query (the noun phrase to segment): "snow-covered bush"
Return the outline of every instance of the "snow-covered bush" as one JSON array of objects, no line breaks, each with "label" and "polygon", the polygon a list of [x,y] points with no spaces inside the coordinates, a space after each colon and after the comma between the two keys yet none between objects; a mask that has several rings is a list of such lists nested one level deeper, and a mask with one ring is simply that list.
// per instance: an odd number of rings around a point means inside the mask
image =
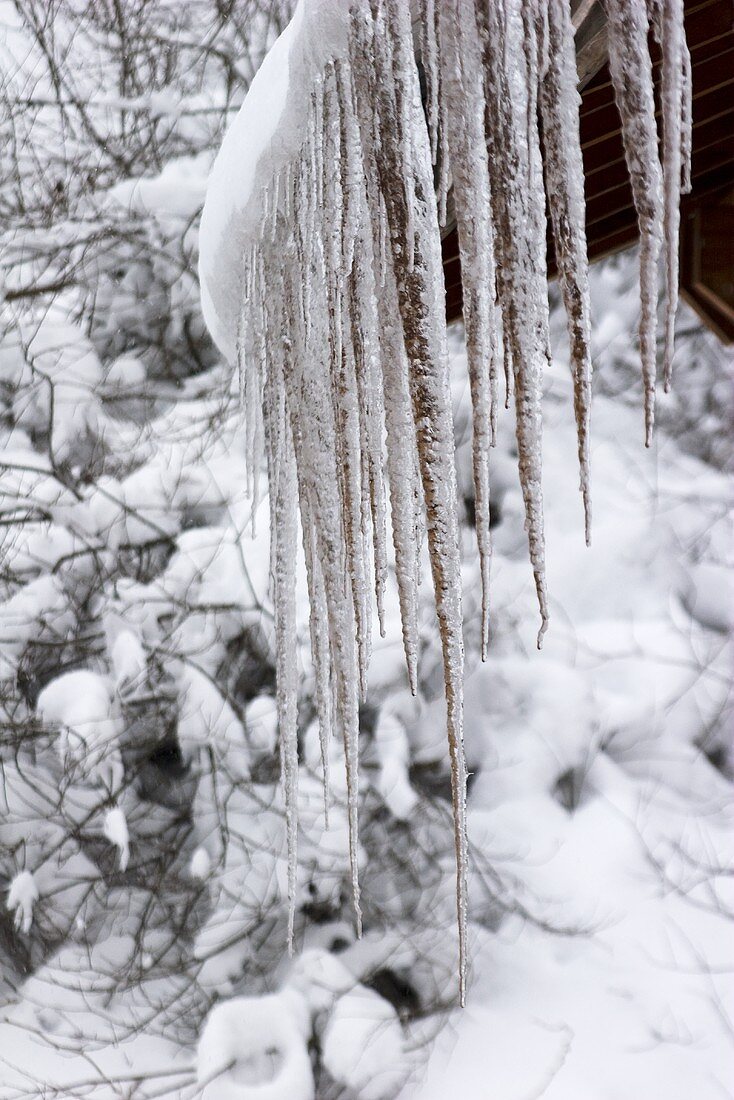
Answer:
[{"label": "snow-covered bush", "polygon": [[306,1004],[286,992],[254,998],[234,998],[214,1008],[204,1026],[198,1048],[198,1073],[202,1089],[202,1100],[282,1100],[285,1096],[297,1100],[315,1100],[312,1070],[307,1048],[309,1024]]}]

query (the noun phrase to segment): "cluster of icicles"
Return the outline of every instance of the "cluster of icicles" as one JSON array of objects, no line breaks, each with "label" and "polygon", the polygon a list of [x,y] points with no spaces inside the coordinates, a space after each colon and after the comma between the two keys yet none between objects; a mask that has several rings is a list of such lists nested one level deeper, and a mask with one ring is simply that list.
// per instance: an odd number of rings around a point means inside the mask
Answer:
[{"label": "cluster of icicles", "polygon": [[[259,465],[266,458],[270,497],[279,715],[288,833],[291,943],[296,888],[298,675],[294,642],[298,510],[305,554],[311,609],[311,642],[328,806],[327,743],[334,727],[343,740],[346,758],[351,869],[358,924],[358,709],[367,687],[373,591],[381,624],[388,566],[386,484],[407,670],[414,693],[418,676],[418,557],[426,533],[443,658],[454,815],[462,1003],[466,985],[467,853],[462,715],[463,645],[459,534],[440,233],[452,206],[458,232],[473,420],[473,473],[482,588],[482,654],[486,656],[489,634],[489,464],[496,433],[500,384],[515,403],[518,460],[530,554],[542,619],[538,644],[547,625],[541,468],[541,379],[550,354],[546,254],[546,202],[569,329],[582,493],[589,541],[590,319],[576,65],[570,0],[334,0],[347,40],[302,93],[311,100],[298,156],[272,178],[261,197],[262,221],[245,257],[238,343],[253,494]],[[679,196],[688,183],[690,154],[690,63],[683,33],[683,0],[606,0],[609,60],[641,237],[641,346],[647,441],[652,427],[656,363],[657,270],[664,245],[668,289],[664,378],[669,381],[676,299]],[[648,31],[661,45],[662,157],[659,153]]]}]

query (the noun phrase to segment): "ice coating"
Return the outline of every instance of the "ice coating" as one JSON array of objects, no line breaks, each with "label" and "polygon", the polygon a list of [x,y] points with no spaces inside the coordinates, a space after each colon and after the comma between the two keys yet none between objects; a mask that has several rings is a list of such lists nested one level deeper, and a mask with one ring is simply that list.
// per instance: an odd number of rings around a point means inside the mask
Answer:
[{"label": "ice coating", "polygon": [[[550,352],[546,251],[546,206],[550,212],[557,266],[567,316],[586,538],[590,537],[589,419],[591,372],[584,196],[572,23],[569,0],[423,1],[410,6],[401,0],[301,0],[294,19],[268,56],[227,136],[212,173],[202,222],[200,267],[205,318],[219,347],[241,370],[251,494],[264,456],[270,490],[281,756],[286,803],[292,933],[296,877],[297,671],[286,649],[293,626],[295,547],[299,512],[311,605],[311,643],[325,785],[331,730],[343,738],[346,762],[350,863],[357,922],[360,926],[358,858],[358,706],[366,691],[374,590],[380,628],[387,571],[387,491],[408,677],[414,694],[418,684],[418,550],[426,534],[443,659],[457,867],[461,1001],[465,1000],[467,915],[461,565],[440,227],[455,215],[460,252],[473,422],[473,477],[482,592],[482,656],[489,645],[489,450],[496,437],[499,360],[503,358],[507,397],[514,396],[518,463],[531,561],[541,615],[539,646],[548,621],[542,483],[542,377]],[[665,363],[669,379],[676,298],[678,201],[690,157],[690,70],[680,1],[607,0],[610,65],[641,234],[641,348],[648,442],[652,428],[656,357],[657,266],[664,233],[668,292]],[[652,26],[663,51],[663,164],[659,160],[648,33]]]}]

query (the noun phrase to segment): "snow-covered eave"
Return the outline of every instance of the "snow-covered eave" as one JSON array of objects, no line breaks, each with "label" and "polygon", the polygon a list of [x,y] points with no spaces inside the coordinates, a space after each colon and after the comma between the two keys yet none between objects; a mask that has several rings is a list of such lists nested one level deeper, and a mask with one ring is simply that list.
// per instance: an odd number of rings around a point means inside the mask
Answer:
[{"label": "snow-covered eave", "polygon": [[241,308],[243,259],[260,234],[266,207],[264,200],[273,180],[284,167],[296,162],[306,131],[310,100],[302,89],[313,87],[329,61],[337,60],[346,50],[350,7],[339,0],[299,0],[294,16],[266,56],[249,89],[243,105],[227,131],[211,172],[201,221],[199,265],[202,305],[205,322],[219,350],[230,364],[235,363],[238,320]]}]

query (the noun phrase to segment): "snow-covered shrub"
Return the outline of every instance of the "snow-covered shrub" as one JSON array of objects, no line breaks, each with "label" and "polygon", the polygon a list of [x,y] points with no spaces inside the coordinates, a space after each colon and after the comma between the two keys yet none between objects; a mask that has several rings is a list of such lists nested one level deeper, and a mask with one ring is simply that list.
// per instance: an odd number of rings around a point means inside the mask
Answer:
[{"label": "snow-covered shrub", "polygon": [[289,992],[253,998],[234,998],[216,1007],[208,1017],[199,1042],[197,1061],[202,1100],[301,1100],[315,1100],[313,1076],[307,1047],[309,1020],[306,1004]]}]

